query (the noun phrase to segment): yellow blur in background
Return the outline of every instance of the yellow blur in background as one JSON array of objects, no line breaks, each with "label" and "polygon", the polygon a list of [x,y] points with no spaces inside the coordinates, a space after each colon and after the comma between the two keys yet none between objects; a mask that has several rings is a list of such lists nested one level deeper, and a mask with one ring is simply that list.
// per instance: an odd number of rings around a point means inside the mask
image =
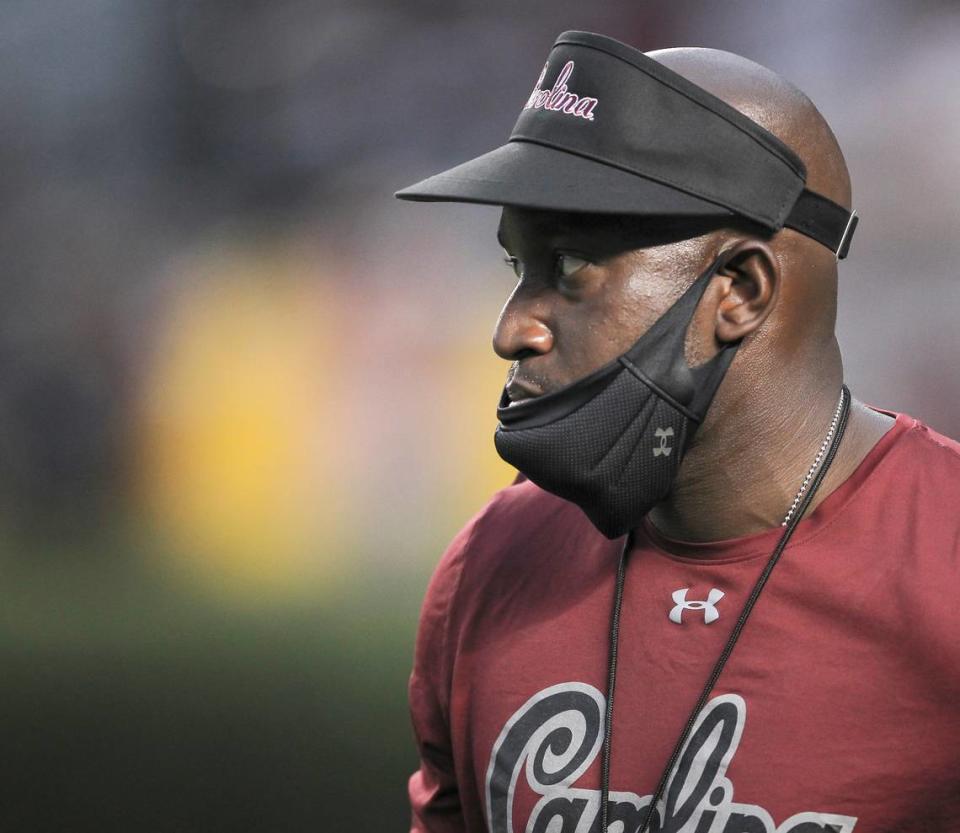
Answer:
[{"label": "yellow blur in background", "polygon": [[[352,296],[336,288],[348,277],[296,240],[222,245],[180,264],[169,299],[156,316],[157,337],[144,376],[139,415],[139,493],[154,529],[168,544],[171,563],[209,584],[210,590],[267,601],[293,594],[314,594],[350,579],[351,566],[340,555],[362,544],[367,526],[388,520],[397,507],[362,505],[386,474],[375,453],[379,444],[430,433],[424,454],[411,461],[431,476],[422,524],[471,515],[494,490],[508,484],[515,473],[493,449],[494,412],[508,364],[476,349],[491,322],[469,321],[457,329],[462,341],[423,354],[424,366],[414,370],[429,377],[429,390],[443,392],[418,398],[403,385],[380,377],[377,366],[388,352],[413,352],[399,330],[394,345],[378,327],[381,354],[358,348],[368,317],[389,319],[389,311],[351,307]],[[424,551],[424,564],[433,564],[439,553]],[[374,390],[365,389],[363,379],[378,380]],[[414,407],[397,407],[396,403],[413,399]]]}]

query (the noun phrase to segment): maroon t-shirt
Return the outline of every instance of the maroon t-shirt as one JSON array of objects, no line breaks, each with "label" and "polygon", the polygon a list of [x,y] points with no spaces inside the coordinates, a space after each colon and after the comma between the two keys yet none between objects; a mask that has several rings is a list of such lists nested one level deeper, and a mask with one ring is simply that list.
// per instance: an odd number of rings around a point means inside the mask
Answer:
[{"label": "maroon t-shirt", "polygon": [[[960,814],[960,445],[904,413],[885,411],[897,420],[847,479],[801,521],[770,578],[671,778],[659,829],[686,833],[959,831]],[[579,508],[523,480],[502,490],[458,533],[439,562],[423,604],[408,697],[422,765],[408,780],[414,831],[492,831],[496,833],[597,833],[609,630],[621,538],[611,542],[596,531]],[[645,520],[628,561],[623,599],[610,773],[611,831],[635,831],[668,757],[753,584],[783,531],[779,526],[736,539],[694,544],[667,539]]]}]

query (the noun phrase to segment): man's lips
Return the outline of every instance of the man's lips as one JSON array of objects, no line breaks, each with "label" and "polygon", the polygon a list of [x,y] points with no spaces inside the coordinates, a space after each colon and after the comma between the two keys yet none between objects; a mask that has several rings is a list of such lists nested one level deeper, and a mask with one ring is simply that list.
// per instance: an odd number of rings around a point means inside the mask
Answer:
[{"label": "man's lips", "polygon": [[507,394],[510,400],[510,404],[514,404],[523,400],[533,398],[542,395],[543,392],[535,387],[524,383],[514,378],[506,387]]}]

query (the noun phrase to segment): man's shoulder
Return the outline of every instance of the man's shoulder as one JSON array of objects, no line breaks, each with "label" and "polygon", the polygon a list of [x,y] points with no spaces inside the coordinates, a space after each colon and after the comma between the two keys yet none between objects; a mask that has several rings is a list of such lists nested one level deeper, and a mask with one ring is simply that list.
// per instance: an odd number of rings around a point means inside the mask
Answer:
[{"label": "man's shoulder", "polygon": [[960,441],[926,424],[922,419],[903,413],[895,413],[902,428],[888,457],[882,504],[878,504],[877,527],[887,518],[883,550],[889,559],[886,565],[878,565],[890,579],[885,585],[896,600],[895,608],[904,616],[899,636],[917,661],[929,662],[931,667],[956,667],[960,632],[960,609],[953,602],[960,580],[960,514],[955,510],[960,503]]},{"label": "man's shoulder", "polygon": [[541,546],[543,542],[559,536],[588,534],[595,537],[598,533],[578,506],[543,489],[530,481],[522,474],[518,474],[511,484],[495,492],[487,502],[471,519],[465,528],[469,530],[469,547],[473,552],[501,551],[505,548],[513,549],[519,546]]},{"label": "man's shoulder", "polygon": [[898,472],[902,476],[912,473],[924,481],[938,483],[953,484],[960,489],[960,441],[936,430],[918,418],[902,412],[887,412],[895,414],[898,423],[904,427],[898,438],[896,459]]},{"label": "man's shoulder", "polygon": [[884,536],[884,550],[899,563],[898,584],[902,591],[929,597],[947,588],[955,589],[960,578],[960,514],[956,510],[960,503],[960,442],[908,414],[896,412],[897,432],[879,467],[880,473],[869,493],[871,499],[862,502],[866,520]]},{"label": "man's shoulder", "polygon": [[960,467],[960,441],[941,433],[920,420],[912,417],[915,423],[915,435],[922,444],[926,445],[931,452],[942,457],[946,465],[953,467]]},{"label": "man's shoulder", "polygon": [[886,410],[887,414],[896,416],[896,423],[878,442],[850,478],[858,483],[851,505],[858,514],[855,519],[901,537],[901,543],[915,551],[932,548],[939,552],[949,540],[960,541],[960,514],[955,511],[960,502],[960,442],[906,413]]},{"label": "man's shoulder", "polygon": [[455,535],[437,566],[438,571],[470,572],[472,582],[482,583],[487,577],[496,576],[500,582],[512,574],[533,570],[556,557],[557,551],[570,547],[594,547],[605,541],[578,506],[542,489],[520,474],[511,484],[495,492]]}]

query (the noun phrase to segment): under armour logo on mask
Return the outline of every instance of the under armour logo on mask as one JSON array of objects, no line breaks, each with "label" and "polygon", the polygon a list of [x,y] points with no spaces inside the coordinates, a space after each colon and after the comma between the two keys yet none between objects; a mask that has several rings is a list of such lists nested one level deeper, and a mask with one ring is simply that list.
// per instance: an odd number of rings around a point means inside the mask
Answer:
[{"label": "under armour logo on mask", "polygon": [[686,588],[673,591],[672,596],[675,605],[669,613],[669,619],[675,623],[682,624],[682,610],[704,610],[704,624],[709,624],[719,618],[719,613],[716,608],[716,603],[724,597],[724,592],[715,588],[711,589],[706,600],[697,600],[687,601],[686,595],[690,588]]},{"label": "under armour logo on mask", "polygon": [[663,455],[668,457],[672,450],[672,446],[667,446],[667,438],[673,436],[674,432],[672,427],[658,428],[654,431],[656,437],[660,440],[660,445],[652,450],[655,457]]}]

